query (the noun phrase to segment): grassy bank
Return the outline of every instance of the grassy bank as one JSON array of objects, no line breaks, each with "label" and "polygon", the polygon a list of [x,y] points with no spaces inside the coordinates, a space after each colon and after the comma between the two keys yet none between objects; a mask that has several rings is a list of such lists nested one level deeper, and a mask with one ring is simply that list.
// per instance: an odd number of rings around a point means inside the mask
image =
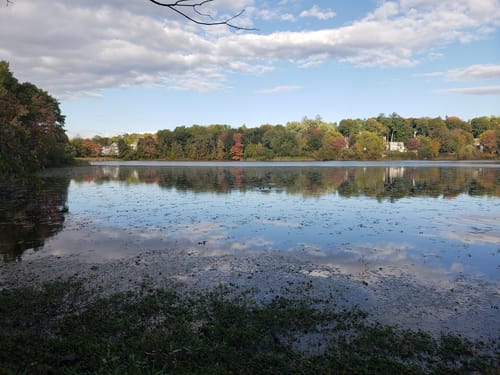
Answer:
[{"label": "grassy bank", "polygon": [[276,298],[270,304],[258,307],[242,297],[228,300],[224,291],[187,297],[168,290],[156,290],[145,287],[141,293],[116,294],[110,297],[97,297],[80,283],[58,282],[48,284],[37,290],[24,288],[0,291],[0,374],[96,373],[100,374],[119,373],[129,374],[188,373],[218,374],[235,373],[315,373],[375,374],[402,373],[469,373],[496,374],[499,369],[499,342],[480,343],[453,336],[446,336],[436,339],[424,332],[402,331],[391,327],[368,323],[365,313],[359,309],[336,311],[316,310],[311,301]]}]

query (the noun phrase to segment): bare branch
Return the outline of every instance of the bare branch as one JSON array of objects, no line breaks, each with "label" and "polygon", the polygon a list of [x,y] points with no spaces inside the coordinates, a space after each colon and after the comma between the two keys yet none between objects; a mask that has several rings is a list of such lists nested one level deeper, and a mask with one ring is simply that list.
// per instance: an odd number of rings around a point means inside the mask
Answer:
[{"label": "bare branch", "polygon": [[13,1],[9,0],[6,0],[6,7],[10,6],[9,5],[9,4],[13,4]]},{"label": "bare branch", "polygon": [[[213,2],[215,0],[201,0],[197,1],[189,0],[178,0],[170,2],[165,2],[154,0],[148,0],[151,2],[160,6],[166,7],[185,18],[194,23],[200,25],[214,26],[215,25],[225,25],[231,28],[238,30],[254,31],[256,28],[249,28],[238,26],[232,23],[233,20],[242,15],[246,11],[243,9],[238,13],[231,17],[218,21],[212,21],[213,19],[211,15],[201,12],[200,8],[209,3]],[[196,18],[186,13],[182,8],[191,8],[192,11],[202,18]]]}]

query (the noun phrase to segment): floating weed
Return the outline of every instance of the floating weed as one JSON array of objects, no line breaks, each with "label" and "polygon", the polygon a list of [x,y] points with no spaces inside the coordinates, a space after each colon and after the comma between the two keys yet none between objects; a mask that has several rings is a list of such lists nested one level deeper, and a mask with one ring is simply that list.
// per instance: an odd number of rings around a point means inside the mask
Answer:
[{"label": "floating weed", "polygon": [[123,293],[105,297],[99,297],[83,288],[82,284],[69,282],[46,284],[38,289],[21,288],[0,291],[0,374],[47,374],[51,373],[142,374],[187,373],[221,374],[240,373],[312,373],[367,374],[406,373],[410,374],[431,373],[475,373],[493,374],[498,372],[498,343],[478,343],[455,336],[443,335],[439,340],[425,332],[403,330],[383,325],[370,323],[366,314],[358,307],[340,310],[318,309],[309,299],[292,299],[277,297],[267,304],[257,304],[243,293],[233,299],[221,289],[211,293],[187,296],[168,290],[151,290],[147,293]]}]

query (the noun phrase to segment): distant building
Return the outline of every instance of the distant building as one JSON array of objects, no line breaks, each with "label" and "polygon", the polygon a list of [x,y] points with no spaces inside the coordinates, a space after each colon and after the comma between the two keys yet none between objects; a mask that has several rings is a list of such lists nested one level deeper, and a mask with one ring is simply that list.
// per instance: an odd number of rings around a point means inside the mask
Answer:
[{"label": "distant building", "polygon": [[407,150],[403,142],[386,142],[386,149],[387,151],[391,151],[406,152]]},{"label": "distant building", "polygon": [[119,148],[117,143],[115,142],[114,142],[109,145],[105,146],[102,147],[101,154],[103,156],[118,156],[119,154]]}]

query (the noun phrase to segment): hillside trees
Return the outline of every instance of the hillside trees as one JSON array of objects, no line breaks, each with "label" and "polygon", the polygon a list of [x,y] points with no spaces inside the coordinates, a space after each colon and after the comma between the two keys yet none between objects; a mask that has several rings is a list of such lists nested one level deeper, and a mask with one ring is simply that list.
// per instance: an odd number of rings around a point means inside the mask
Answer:
[{"label": "hillside trees", "polygon": [[61,113],[58,102],[46,92],[30,83],[19,83],[10,71],[8,62],[0,61],[0,177],[5,178],[9,176],[19,176],[33,173],[42,168],[63,165],[72,161],[69,142],[64,129],[65,118]]}]

